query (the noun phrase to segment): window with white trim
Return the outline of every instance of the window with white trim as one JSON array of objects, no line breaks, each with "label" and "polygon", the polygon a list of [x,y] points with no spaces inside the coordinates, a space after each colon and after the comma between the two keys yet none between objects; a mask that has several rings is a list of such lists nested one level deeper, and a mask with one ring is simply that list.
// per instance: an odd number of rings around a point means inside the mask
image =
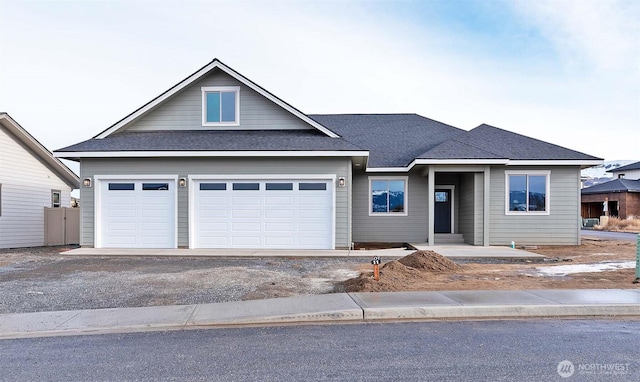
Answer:
[{"label": "window with white trim", "polygon": [[61,206],[61,191],[57,190],[52,190],[51,193],[51,207],[56,208],[60,208]]},{"label": "window with white trim", "polygon": [[239,126],[239,99],[240,87],[233,86],[215,87],[202,87],[202,126]]},{"label": "window with white trim", "polygon": [[506,214],[549,214],[549,187],[550,171],[505,171],[506,187]]},{"label": "window with white trim", "polygon": [[369,215],[396,215],[407,216],[407,185],[408,181],[406,177],[369,177]]}]

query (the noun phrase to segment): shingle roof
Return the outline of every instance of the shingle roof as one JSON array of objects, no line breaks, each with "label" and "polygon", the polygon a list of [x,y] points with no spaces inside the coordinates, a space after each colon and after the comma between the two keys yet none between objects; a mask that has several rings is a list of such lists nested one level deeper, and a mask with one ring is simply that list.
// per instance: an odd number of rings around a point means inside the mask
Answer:
[{"label": "shingle roof", "polygon": [[337,115],[308,115],[313,119],[337,133],[344,139],[360,147],[370,150],[368,167],[403,167],[409,164],[422,153],[464,132],[464,130],[415,114],[339,114]]},{"label": "shingle roof", "polygon": [[119,132],[100,139],[95,138],[56,151],[59,152],[179,151],[369,151],[368,168],[406,167],[415,159],[499,159],[522,160],[598,160],[599,158],[487,125],[482,125],[467,131],[415,114],[339,114],[335,115],[309,115],[310,118],[338,134],[341,138],[331,138],[316,130],[268,130],[218,131],[214,130]]},{"label": "shingle roof", "polygon": [[619,192],[640,192],[640,180],[620,179],[615,179],[608,182],[603,183],[582,189],[581,192],[583,195],[592,194],[606,193]]},{"label": "shingle roof", "polygon": [[633,163],[623,166],[618,167],[610,170],[607,170],[607,172],[616,172],[623,171],[640,169],[640,161]]},{"label": "shingle roof", "polygon": [[463,159],[501,158],[513,160],[597,160],[598,158],[579,152],[546,142],[484,124],[483,124],[467,132],[459,135],[420,155],[419,158],[434,159],[454,158]]},{"label": "shingle roof", "polygon": [[201,131],[161,131],[127,132],[117,133],[101,139],[91,139],[56,151],[58,152],[83,152],[104,151],[108,152],[125,151],[267,151],[277,150],[292,151],[358,151],[362,149],[344,140],[336,138],[331,138],[316,130],[255,130],[233,131],[213,131],[209,130]]}]

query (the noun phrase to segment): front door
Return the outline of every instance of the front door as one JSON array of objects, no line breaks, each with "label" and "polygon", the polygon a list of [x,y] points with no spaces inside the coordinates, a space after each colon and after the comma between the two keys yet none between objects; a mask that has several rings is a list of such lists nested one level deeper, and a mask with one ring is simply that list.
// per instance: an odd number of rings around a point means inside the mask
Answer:
[{"label": "front door", "polygon": [[452,220],[451,211],[452,207],[451,196],[451,189],[435,189],[435,207],[434,211],[435,221],[435,228],[434,226],[435,233],[452,233],[451,226]]}]

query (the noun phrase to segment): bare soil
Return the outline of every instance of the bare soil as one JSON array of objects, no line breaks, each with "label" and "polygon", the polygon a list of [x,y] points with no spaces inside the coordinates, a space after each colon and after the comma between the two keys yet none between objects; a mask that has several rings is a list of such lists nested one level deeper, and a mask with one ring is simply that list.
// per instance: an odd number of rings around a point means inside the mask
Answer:
[{"label": "bare soil", "polygon": [[395,261],[388,262],[381,267],[379,282],[373,279],[372,264],[362,264],[360,276],[346,281],[341,284],[346,292],[416,291],[463,290],[526,289],[613,289],[618,288],[631,289],[640,288],[640,284],[633,284],[635,277],[635,268],[583,272],[554,275],[551,267],[584,264],[587,269],[605,264],[612,264],[635,261],[636,256],[636,244],[632,242],[586,239],[581,246],[555,246],[541,247],[529,251],[549,256],[543,263],[536,262],[505,264],[483,264],[477,263],[457,264],[435,253],[428,251],[418,251],[408,256]]},{"label": "bare soil", "polygon": [[247,300],[349,291],[471,290],[476,289],[555,289],[640,288],[640,284],[631,284],[635,277],[635,268],[597,272],[593,271],[563,275],[544,275],[540,268],[584,264],[589,266],[625,262],[635,262],[635,242],[584,239],[582,246],[566,246],[544,247],[532,251],[548,256],[545,262],[509,262],[484,259],[482,263],[451,261],[430,251],[420,252],[382,265],[380,282],[373,281],[371,258],[298,258],[286,257],[255,258],[157,257],[69,256],[64,253],[69,247],[46,247],[0,250],[0,314],[4,313],[189,304]]}]

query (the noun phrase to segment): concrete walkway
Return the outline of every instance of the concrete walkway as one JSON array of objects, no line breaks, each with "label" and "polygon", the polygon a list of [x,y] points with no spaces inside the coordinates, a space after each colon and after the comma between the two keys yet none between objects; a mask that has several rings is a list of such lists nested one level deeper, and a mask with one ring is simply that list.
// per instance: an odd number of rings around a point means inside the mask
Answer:
[{"label": "concrete walkway", "polygon": [[0,315],[0,339],[37,337],[48,336],[135,332],[158,330],[179,330],[193,328],[209,328],[239,325],[278,325],[296,323],[322,323],[396,321],[404,320],[478,319],[549,317],[640,317],[640,289],[608,290],[451,291],[427,292],[359,293],[344,293],[249,301],[190,305],[68,311],[8,314]]},{"label": "concrete walkway", "polygon": [[[137,249],[99,248],[78,248],[63,252],[64,255],[89,256],[171,256],[194,257],[366,257],[371,258],[375,256],[384,257],[403,257],[415,251],[414,249],[397,248],[391,249],[363,250],[276,250],[254,249]],[[466,245],[434,246],[422,246],[415,244],[416,248],[422,250],[430,250],[449,258],[492,258],[533,259],[543,259],[545,256],[522,250],[496,246],[487,247]]]}]

